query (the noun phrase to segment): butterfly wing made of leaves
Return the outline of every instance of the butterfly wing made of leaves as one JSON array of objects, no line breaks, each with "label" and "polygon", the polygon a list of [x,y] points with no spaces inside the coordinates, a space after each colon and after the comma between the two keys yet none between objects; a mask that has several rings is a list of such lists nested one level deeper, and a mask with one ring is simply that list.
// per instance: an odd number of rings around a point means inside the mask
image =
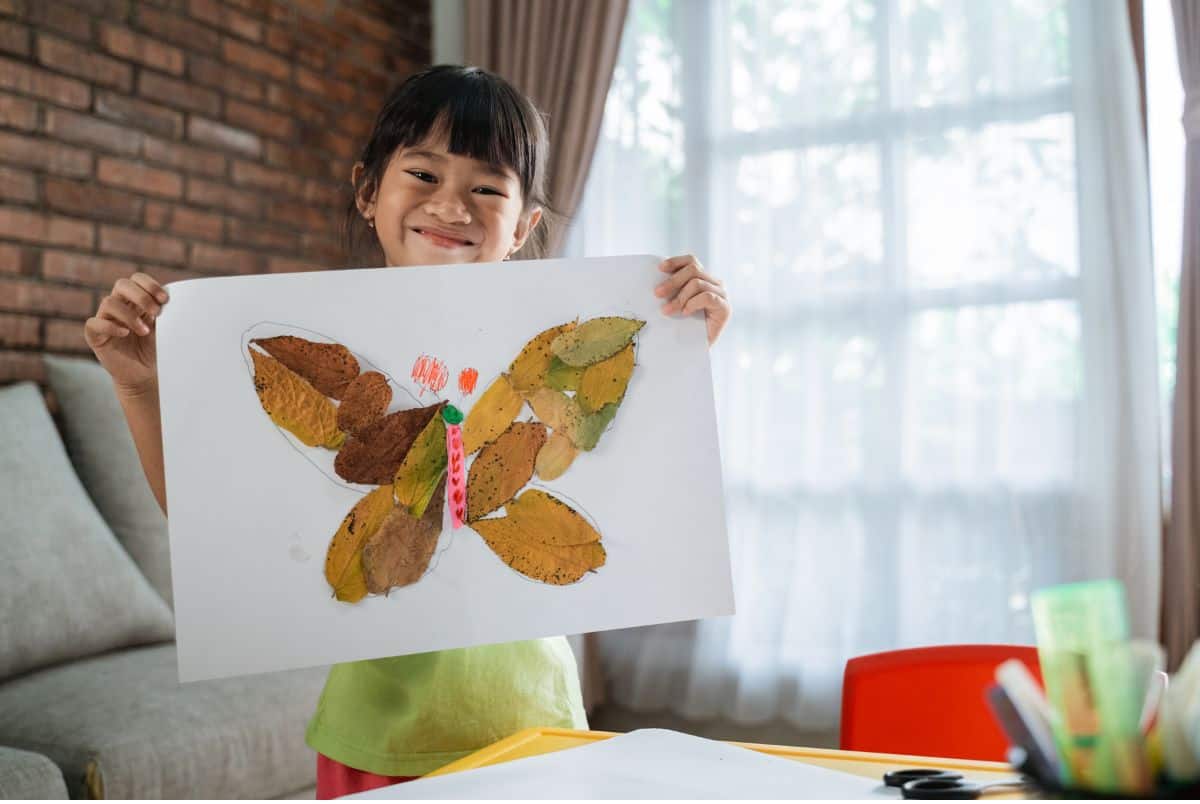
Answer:
[{"label": "butterfly wing made of leaves", "polygon": [[347,434],[338,427],[336,405],[301,376],[276,359],[255,349],[250,349],[254,370],[254,386],[262,407],[274,423],[290,432],[303,443],[309,446],[337,449],[341,447]]},{"label": "butterfly wing made of leaves", "polygon": [[514,422],[497,439],[485,446],[468,469],[466,517],[468,523],[488,515],[511,500],[532,478],[537,454],[547,440],[546,425],[540,422]]},{"label": "butterfly wing made of leaves", "polygon": [[548,584],[564,585],[576,582],[588,572],[600,568],[606,561],[606,552],[600,542],[600,534],[583,516],[558,498],[538,489],[529,489],[506,505],[505,516],[476,520],[470,524],[502,561],[522,575]]}]

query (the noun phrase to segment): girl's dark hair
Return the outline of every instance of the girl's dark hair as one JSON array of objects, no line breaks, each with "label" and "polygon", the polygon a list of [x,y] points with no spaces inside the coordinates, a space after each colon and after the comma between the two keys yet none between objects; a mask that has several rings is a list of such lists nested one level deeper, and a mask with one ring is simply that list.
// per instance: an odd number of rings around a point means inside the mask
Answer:
[{"label": "girl's dark hair", "polygon": [[438,130],[447,133],[449,152],[511,169],[520,181],[524,212],[536,206],[543,208],[543,221],[528,238],[519,255],[525,257],[544,257],[546,224],[556,217],[547,199],[546,172],[549,145],[545,122],[532,102],[503,78],[481,68],[439,64],[408,77],[391,92],[378,115],[370,137],[360,155],[363,172],[347,207],[345,223],[346,247],[352,263],[380,254],[378,244],[357,209],[356,193],[372,186],[377,189],[391,158],[398,148],[416,146]]}]

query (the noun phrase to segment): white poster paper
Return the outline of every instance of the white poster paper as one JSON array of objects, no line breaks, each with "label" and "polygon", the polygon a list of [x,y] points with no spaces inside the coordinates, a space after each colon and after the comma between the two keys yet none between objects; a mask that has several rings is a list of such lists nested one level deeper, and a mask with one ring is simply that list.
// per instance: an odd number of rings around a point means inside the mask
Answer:
[{"label": "white poster paper", "polygon": [[[191,280],[168,285],[171,300],[158,323],[158,358],[180,679],[189,681],[476,645],[732,614],[733,601],[710,367],[703,320],[665,317],[651,289],[663,278],[654,256],[331,271]],[[282,336],[343,345],[357,358],[358,370],[385,374],[393,395],[388,412],[449,402],[471,418],[472,406],[534,336],[552,326],[615,316],[646,322],[633,337],[636,363],[618,408],[592,450],[581,450],[564,473],[551,481],[532,476],[529,486],[564,502],[598,532],[605,560],[575,582],[558,585],[539,580],[528,564],[510,566],[470,525],[452,529],[449,506],[427,570],[417,581],[351,602],[336,600],[324,566],[331,541],[351,509],[381,485],[348,481],[339,474],[336,449],[305,445],[294,433],[272,421],[256,393],[253,341]],[[537,418],[527,402],[516,417],[520,423]],[[470,379],[469,368],[479,372],[473,392],[465,393]]]}]

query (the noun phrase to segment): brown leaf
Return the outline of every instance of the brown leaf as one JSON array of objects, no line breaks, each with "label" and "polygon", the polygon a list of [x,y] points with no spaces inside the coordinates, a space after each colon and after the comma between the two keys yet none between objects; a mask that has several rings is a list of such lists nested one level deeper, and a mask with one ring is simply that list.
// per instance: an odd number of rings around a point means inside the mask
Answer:
[{"label": "brown leaf", "polygon": [[505,563],[525,576],[550,584],[561,585],[577,582],[586,572],[602,567],[606,561],[606,553],[600,542],[600,534],[579,514],[560,500],[539,490],[530,489],[506,506],[506,516],[474,521],[470,525]]},{"label": "brown leaf", "polygon": [[478,519],[497,509],[513,497],[532,478],[536,457],[547,438],[546,426],[536,422],[514,422],[501,436],[483,448],[470,467],[467,484],[467,522]]},{"label": "brown leaf", "polygon": [[301,377],[277,360],[250,348],[255,370],[254,379],[255,389],[264,410],[276,424],[286,429],[308,446],[322,446],[332,449],[340,448],[346,435],[337,428],[337,413],[334,404]]},{"label": "brown leaf", "polygon": [[406,586],[419,580],[427,570],[441,533],[445,493],[445,478],[443,474],[423,515],[419,518],[415,517],[402,505],[396,505],[378,530],[365,544],[362,555],[362,564],[367,592],[374,594],[385,593],[392,588]]},{"label": "brown leaf", "polygon": [[563,474],[569,467],[578,453],[578,450],[567,436],[559,432],[554,432],[539,451],[535,463],[535,470],[538,477],[543,480],[554,480]]},{"label": "brown leaf", "polygon": [[514,390],[520,393],[531,393],[545,384],[545,377],[554,355],[551,349],[551,343],[560,335],[571,332],[576,326],[574,321],[548,329],[540,333],[528,342],[511,365],[508,372]]},{"label": "brown leaf", "polygon": [[639,330],[645,325],[644,321],[620,317],[602,317],[588,320],[578,326],[555,337],[551,344],[551,351],[565,363],[572,366],[587,366],[608,358],[627,346]]},{"label": "brown leaf", "polygon": [[342,430],[353,433],[363,429],[383,416],[392,398],[392,391],[385,376],[381,372],[369,371],[358,376],[348,385],[339,404],[337,416],[338,425]]},{"label": "brown leaf", "polygon": [[501,374],[491,384],[471,409],[462,426],[462,432],[465,454],[473,454],[486,443],[492,441],[505,431],[518,414],[524,403],[523,397],[514,390],[507,375]]},{"label": "brown leaf", "polygon": [[586,413],[594,413],[607,404],[618,403],[622,400],[635,365],[634,345],[631,343],[611,357],[588,366],[583,370],[575,398]]},{"label": "brown leaf", "polygon": [[368,593],[362,563],[362,550],[368,539],[374,535],[394,506],[392,487],[388,485],[375,490],[361,498],[345,517],[330,543],[325,564],[325,577],[333,589],[337,599],[346,602],[358,602]]},{"label": "brown leaf", "polygon": [[309,382],[319,391],[329,397],[340,400],[346,387],[359,374],[359,364],[351,352],[341,344],[315,342],[292,336],[280,336],[251,341]]},{"label": "brown leaf", "polygon": [[441,409],[443,402],[426,407],[402,410],[391,413],[348,438],[336,457],[334,467],[339,476],[350,482],[390,486],[410,447],[429,421]]}]

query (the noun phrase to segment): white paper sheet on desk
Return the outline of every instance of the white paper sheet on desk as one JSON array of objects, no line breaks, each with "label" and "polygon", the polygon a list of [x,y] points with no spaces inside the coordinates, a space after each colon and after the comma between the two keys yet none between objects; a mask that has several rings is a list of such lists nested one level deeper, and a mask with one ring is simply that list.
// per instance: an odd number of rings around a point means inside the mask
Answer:
[{"label": "white paper sheet on desk", "polygon": [[[652,289],[662,278],[653,256],[408,268],[367,269],[190,280],[169,285],[171,299],[158,323],[158,356],[180,679],[187,681],[582,632],[731,614],[733,605],[711,376],[703,320],[662,316]],[[324,574],[327,548],[350,509],[378,486],[347,482],[334,471],[335,450],[307,446],[268,417],[256,393],[250,341],[284,335],[343,345],[356,355],[362,372],[373,368],[388,376],[394,395],[389,412],[448,400],[467,413],[533,336],[550,327],[607,315],[645,320],[636,337],[636,364],[619,409],[593,451],[582,451],[559,478],[530,485],[566,502],[595,526],[606,554],[604,565],[568,585],[552,585],[518,574],[469,527],[453,530],[444,522],[429,569],[420,581],[351,603],[336,601]],[[461,392],[455,378],[468,367],[478,370],[477,391]],[[433,392],[438,366],[446,386]],[[527,404],[517,418],[534,416]]]},{"label": "white paper sheet on desk", "polygon": [[667,730],[646,729],[579,747],[477,769],[394,785],[347,797],[357,799],[830,799],[899,798],[895,790],[883,786],[881,780],[854,775]]}]

